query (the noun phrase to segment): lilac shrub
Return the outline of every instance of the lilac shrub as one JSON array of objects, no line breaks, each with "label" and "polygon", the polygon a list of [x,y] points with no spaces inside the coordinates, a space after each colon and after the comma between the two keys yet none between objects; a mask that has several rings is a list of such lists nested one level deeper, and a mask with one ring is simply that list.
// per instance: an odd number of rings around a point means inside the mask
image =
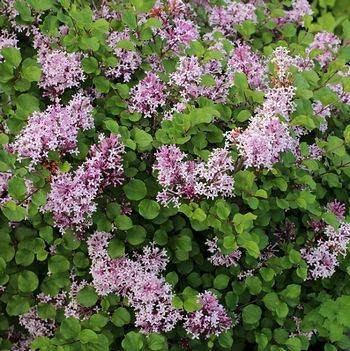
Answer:
[{"label": "lilac shrub", "polygon": [[43,1],[2,0],[0,8],[0,351],[112,351],[213,351],[217,350],[258,351],[348,350],[350,346],[350,268],[350,217],[349,213],[350,159],[350,50],[349,15],[347,0],[203,0]]}]

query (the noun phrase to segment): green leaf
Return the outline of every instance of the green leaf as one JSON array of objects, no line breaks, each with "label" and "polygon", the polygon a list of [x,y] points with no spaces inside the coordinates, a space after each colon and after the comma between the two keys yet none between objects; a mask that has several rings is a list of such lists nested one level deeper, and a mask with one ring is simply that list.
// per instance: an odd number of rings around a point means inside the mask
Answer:
[{"label": "green leaf", "polygon": [[8,48],[4,48],[1,50],[1,54],[2,55],[6,62],[14,67],[18,67],[20,65],[22,58],[19,49],[12,47],[6,47]]},{"label": "green leaf", "polygon": [[110,84],[109,80],[101,76],[96,76],[98,77],[94,77],[93,82],[96,87],[97,91],[101,93],[108,93],[108,92],[110,88]]},{"label": "green leaf", "polygon": [[108,248],[108,252],[109,256],[113,259],[121,257],[125,254],[125,244],[120,240],[116,238],[113,238],[109,243]]},{"label": "green leaf", "polygon": [[143,346],[143,339],[142,335],[136,332],[132,331],[131,331],[127,333],[122,342],[122,348],[127,351],[134,351],[141,350]]},{"label": "green leaf", "polygon": [[65,339],[72,339],[78,336],[81,330],[81,327],[79,322],[77,319],[70,317],[68,318],[63,320],[60,327],[60,331],[62,335]]},{"label": "green leaf", "polygon": [[230,280],[229,276],[228,276],[224,274],[218,274],[215,278],[213,284],[215,289],[221,290],[226,289]]},{"label": "green leaf", "polygon": [[114,312],[111,318],[112,323],[118,327],[121,327],[127,324],[129,324],[131,319],[130,314],[126,308],[120,307],[119,306]]},{"label": "green leaf", "polygon": [[48,266],[51,273],[58,273],[67,271],[70,267],[70,264],[68,260],[64,256],[60,255],[57,255],[53,256],[49,259]]},{"label": "green leaf", "polygon": [[123,186],[123,189],[127,198],[130,200],[138,201],[142,199],[146,196],[147,192],[147,189],[144,182],[138,179],[133,179],[135,180],[128,181],[130,182]]},{"label": "green leaf", "polygon": [[19,199],[18,200],[24,199],[27,190],[26,187],[25,182],[23,179],[15,177],[14,177],[10,179],[8,183],[8,191],[9,195],[15,199]]},{"label": "green leaf", "polygon": [[136,16],[130,11],[123,11],[122,14],[122,19],[123,23],[125,23],[130,29],[134,29],[137,27],[137,23]]},{"label": "green leaf", "polygon": [[83,306],[87,307],[91,307],[95,305],[98,299],[98,296],[94,288],[90,286],[86,286],[78,292],[77,297],[77,301]]},{"label": "green leaf", "polygon": [[159,214],[160,210],[160,206],[156,201],[147,199],[143,199],[139,204],[138,206],[139,212],[144,218],[148,219],[152,219],[156,218]]},{"label": "green leaf", "polygon": [[144,241],[146,237],[146,231],[143,227],[139,225],[135,225],[135,226],[127,231],[127,238],[128,242],[132,245],[138,245],[144,242]]},{"label": "green leaf", "polygon": [[251,304],[249,305],[244,307],[242,311],[242,315],[243,321],[245,324],[255,324],[259,322],[261,318],[262,312],[260,307],[253,304]]},{"label": "green leaf", "polygon": [[79,333],[78,338],[82,344],[95,343],[97,340],[97,335],[93,330],[89,329],[84,329]]},{"label": "green leaf", "polygon": [[117,215],[114,221],[118,229],[122,230],[126,230],[130,229],[133,225],[131,218],[125,215]]},{"label": "green leaf", "polygon": [[134,139],[137,145],[142,149],[144,149],[148,147],[152,144],[153,140],[152,136],[148,133],[138,128],[135,128],[135,134]]},{"label": "green leaf", "polygon": [[18,286],[20,291],[25,292],[31,292],[37,289],[39,282],[38,278],[36,274],[30,271],[25,270],[18,275]]},{"label": "green leaf", "polygon": [[41,76],[41,69],[39,64],[34,60],[30,58],[28,58],[23,61],[21,72],[21,77],[27,81],[30,82],[37,82],[40,80]]},{"label": "green leaf", "polygon": [[147,335],[147,344],[149,349],[153,351],[164,351],[168,350],[168,345],[166,337],[162,335],[154,333],[151,333]]}]

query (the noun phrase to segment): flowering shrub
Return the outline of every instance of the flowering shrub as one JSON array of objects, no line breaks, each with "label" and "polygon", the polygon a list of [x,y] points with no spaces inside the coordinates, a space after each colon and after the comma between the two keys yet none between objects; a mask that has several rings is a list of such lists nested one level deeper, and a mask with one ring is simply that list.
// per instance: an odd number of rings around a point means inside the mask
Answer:
[{"label": "flowering shrub", "polygon": [[259,351],[350,350],[350,201],[348,193],[350,186],[350,9],[348,0],[131,0],[113,1],[59,0],[2,0],[0,8],[0,349],[16,351],[110,351],[253,350]]}]

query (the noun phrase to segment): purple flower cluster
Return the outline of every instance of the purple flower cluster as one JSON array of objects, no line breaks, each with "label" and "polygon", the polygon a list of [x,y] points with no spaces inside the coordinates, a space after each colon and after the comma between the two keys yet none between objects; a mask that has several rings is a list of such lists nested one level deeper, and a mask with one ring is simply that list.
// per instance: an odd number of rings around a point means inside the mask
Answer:
[{"label": "purple flower cluster", "polygon": [[312,16],[313,12],[308,0],[292,0],[292,7],[290,10],[286,11],[286,13],[284,17],[278,19],[278,23],[280,24],[284,24],[289,22],[297,24],[301,26],[305,25],[303,20],[306,15],[311,16]]},{"label": "purple flower cluster", "polygon": [[208,339],[213,335],[219,336],[223,332],[227,331],[231,327],[232,323],[231,318],[227,314],[224,308],[218,301],[214,294],[208,291],[198,295],[198,301],[201,306],[199,310],[191,313],[185,318],[184,327],[187,332],[195,339],[202,337]]},{"label": "purple flower cluster", "polygon": [[335,229],[331,226],[327,226],[324,231],[324,235],[317,241],[316,245],[312,244],[311,247],[303,248],[301,250],[302,257],[307,262],[309,275],[310,279],[327,278],[331,277],[335,273],[336,269],[339,265],[339,256],[345,256],[347,251],[347,247],[350,241],[350,224],[346,223],[341,223],[339,229]]},{"label": "purple flower cluster", "polygon": [[229,152],[226,148],[220,149],[216,149],[210,154],[207,162],[198,162],[190,160],[185,160],[186,156],[176,145],[164,145],[156,153],[156,161],[153,167],[154,170],[158,171],[158,183],[162,186],[163,190],[159,192],[157,198],[159,202],[166,206],[171,204],[177,207],[180,205],[180,199],[184,198],[191,200],[195,198],[203,196],[212,199],[220,195],[228,197],[233,196],[233,188],[234,182],[229,173],[234,171],[234,167]]},{"label": "purple flower cluster", "polygon": [[257,22],[257,18],[255,12],[256,8],[253,4],[233,1],[228,1],[226,7],[221,6],[217,6],[213,7],[209,14],[209,23],[214,29],[219,31],[227,35],[231,35],[236,33],[235,25],[243,24],[244,21],[249,20],[255,23]]},{"label": "purple flower cluster", "polygon": [[32,166],[46,159],[49,151],[57,151],[62,154],[69,153],[77,153],[77,138],[79,129],[85,130],[93,128],[94,122],[92,115],[92,106],[89,98],[81,93],[75,94],[67,106],[56,103],[50,106],[43,112],[35,112],[29,117],[27,126],[16,137],[15,141],[12,145],[13,151],[17,153],[19,160],[30,158]]},{"label": "purple flower cluster", "polygon": [[315,60],[319,63],[322,68],[327,67],[330,62],[334,60],[335,56],[339,49],[341,42],[339,38],[335,35],[325,31],[316,34],[313,41],[309,46],[306,53],[310,54],[314,50],[321,52],[315,56]]},{"label": "purple flower cluster", "polygon": [[43,210],[52,212],[55,223],[62,231],[68,228],[72,228],[78,231],[82,231],[84,227],[91,225],[91,217],[96,208],[95,200],[98,194],[102,191],[104,187],[111,185],[116,186],[121,184],[123,180],[122,154],[124,153],[124,147],[121,143],[118,136],[112,135],[105,138],[101,137],[98,145],[94,145],[90,151],[90,157],[73,173],[60,173],[52,177],[51,190],[48,196],[47,202]]},{"label": "purple flower cluster", "polygon": [[290,115],[295,109],[295,104],[293,100],[295,93],[295,89],[293,86],[289,86],[285,87],[279,87],[269,88],[265,96],[265,100],[262,106],[256,109],[256,117],[263,119],[267,119],[279,116],[282,116],[284,120],[288,121]]},{"label": "purple flower cluster", "polygon": [[19,316],[19,324],[25,328],[31,337],[35,338],[41,336],[52,336],[56,328],[55,322],[47,319],[42,319],[38,314],[37,306],[33,306],[28,312],[24,314]]},{"label": "purple flower cluster", "polygon": [[164,106],[166,102],[167,92],[165,91],[166,87],[164,83],[160,81],[159,77],[155,74],[153,72],[149,72],[144,79],[139,82],[139,84],[132,88],[130,92],[131,96],[129,103],[129,112],[138,112],[142,113],[146,117],[152,117],[156,113],[158,108]]},{"label": "purple flower cluster", "polygon": [[105,73],[107,77],[115,79],[121,77],[125,83],[126,82],[130,81],[132,74],[137,70],[140,65],[142,61],[140,54],[136,51],[129,50],[123,49],[118,47],[118,43],[124,40],[130,40],[130,30],[126,29],[121,32],[114,31],[110,33],[107,39],[107,44],[112,49],[114,54],[118,61],[114,67],[110,67],[106,69]]},{"label": "purple flower cluster", "polygon": [[290,135],[287,124],[283,123],[276,117],[270,118],[264,118],[254,117],[247,128],[241,134],[236,137],[237,146],[239,153],[244,159],[244,163],[246,167],[264,168],[271,169],[275,163],[279,161],[280,155],[283,152],[289,150],[294,151],[296,142]]},{"label": "purple flower cluster", "polygon": [[[180,89],[180,93],[184,101],[204,96],[221,103],[225,102],[228,94],[228,90],[232,84],[232,77],[229,77],[227,73],[223,70],[221,62],[213,59],[207,63],[202,65],[197,57],[193,56],[188,57],[181,57],[176,71],[170,75],[170,83],[175,85]],[[210,75],[214,83],[207,86],[200,83],[204,75]]]},{"label": "purple flower cluster", "polygon": [[68,88],[79,87],[81,81],[84,81],[85,77],[81,65],[81,55],[75,52],[69,53],[60,49],[53,49],[55,50],[48,49],[45,45],[41,48],[39,48],[38,61],[40,63],[42,70],[42,75],[38,85],[45,90],[45,95],[46,95],[53,99],[60,95]]},{"label": "purple flower cluster", "polygon": [[[15,34],[11,34],[6,30],[1,30],[0,33],[0,50],[10,47],[17,48],[18,41]],[[3,58],[0,54],[0,62],[1,62]]]},{"label": "purple flower cluster", "polygon": [[343,221],[345,218],[346,208],[345,204],[337,200],[335,200],[333,201],[328,203],[327,206],[327,210],[335,215],[339,221]]},{"label": "purple flower cluster", "polygon": [[267,65],[258,54],[254,52],[250,46],[244,43],[244,44],[239,43],[236,48],[234,48],[228,61],[228,71],[233,73],[240,72],[244,73],[247,77],[249,83],[252,89],[258,89],[263,90],[266,86]]},{"label": "purple flower cluster", "polygon": [[209,239],[205,242],[208,248],[208,252],[212,254],[209,260],[213,265],[218,266],[222,266],[229,267],[236,266],[238,265],[238,261],[241,257],[242,256],[242,252],[238,249],[228,254],[223,254],[219,247],[218,246],[218,239],[219,238],[215,237],[213,239]]},{"label": "purple flower cluster", "polygon": [[153,332],[167,332],[173,329],[178,321],[182,319],[180,312],[172,307],[172,300],[173,296],[171,287],[160,274],[165,268],[168,261],[165,250],[161,250],[153,245],[145,247],[142,254],[137,254],[132,258],[124,257],[117,259],[111,259],[108,254],[107,249],[111,234],[102,232],[95,232],[88,240],[88,251],[92,263],[90,271],[92,275],[95,288],[99,295],[104,296],[110,293],[116,293],[127,298],[130,305],[134,309],[136,317],[135,324],[145,334]]}]

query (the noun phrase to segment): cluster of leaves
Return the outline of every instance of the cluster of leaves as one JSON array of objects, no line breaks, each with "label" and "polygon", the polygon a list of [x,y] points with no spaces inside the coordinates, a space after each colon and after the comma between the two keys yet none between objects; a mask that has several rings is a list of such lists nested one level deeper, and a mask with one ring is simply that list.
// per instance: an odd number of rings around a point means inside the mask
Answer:
[{"label": "cluster of leaves", "polygon": [[[300,248],[314,236],[309,225],[310,220],[321,220],[335,227],[339,225],[336,217],[325,210],[326,203],[336,199],[350,207],[348,192],[350,185],[350,151],[349,106],[342,104],[326,85],[350,59],[350,46],[344,46],[327,70],[316,68],[302,72],[293,72],[297,107],[290,124],[305,127],[310,133],[300,145],[301,153],[308,156],[308,144],[317,137],[325,153],[322,162],[305,158],[300,166],[291,152],[285,154],[272,170],[243,169],[236,151],[231,152],[236,165],[234,198],[184,202],[179,208],[163,207],[155,200],[160,187],[152,168],[155,152],[162,144],[176,144],[193,157],[206,159],[212,150],[224,144],[224,133],[236,127],[244,127],[255,108],[263,101],[263,93],[250,89],[244,74],[237,74],[227,102],[222,104],[203,97],[189,103],[184,111],[165,121],[159,113],[153,118],[144,118],[141,113],[128,111],[129,90],[143,79],[150,66],[145,59],[128,83],[106,77],[102,68],[119,64],[106,42],[108,31],[128,28],[139,35],[119,42],[119,49],[138,52],[143,59],[154,54],[163,60],[164,70],[160,75],[166,83],[178,62],[178,54],[164,51],[165,41],[153,34],[163,23],[152,17],[139,24],[137,17],[152,10],[154,0],[115,1],[109,4],[111,10],[122,15],[111,20],[93,15],[101,6],[93,1],[16,0],[6,1],[0,19],[0,27],[8,29],[18,25],[18,47],[1,49],[0,74],[1,109],[0,172],[11,174],[6,193],[12,200],[1,203],[0,224],[0,349],[10,350],[18,334],[27,332],[18,320],[34,305],[41,320],[53,320],[56,326],[52,335],[36,337],[31,347],[42,351],[107,350],[223,350],[294,351],[315,349],[328,351],[349,349],[350,257],[344,257],[337,271],[330,279],[308,280],[307,266],[300,253]],[[84,239],[96,230],[116,233],[107,248],[112,259],[134,252],[151,242],[166,249],[170,262],[167,267],[166,280],[175,290],[174,306],[187,312],[198,310],[197,294],[209,289],[215,292],[228,312],[237,323],[229,331],[207,341],[191,339],[180,325],[168,333],[143,335],[135,328],[133,311],[125,300],[113,294],[100,298],[90,284],[78,292],[76,299],[86,309],[98,308],[85,320],[65,317],[63,309],[56,309],[52,302],[37,302],[39,293],[52,296],[70,290],[72,272],[77,279],[91,281],[90,266],[86,242],[67,229],[63,235],[55,226],[51,215],[42,211],[50,188],[52,164],[62,172],[67,172],[83,162],[92,144],[97,142],[99,133],[120,135],[126,150],[123,160],[125,180],[121,187],[110,187],[98,198],[97,210],[93,215],[93,224],[84,234]],[[50,102],[38,85],[42,74],[36,51],[29,42],[25,29],[37,25],[44,35],[60,38],[60,26],[68,28],[60,43],[67,51],[83,53],[82,66],[86,78],[80,88],[95,93],[94,110],[95,129],[78,134],[78,153],[62,157],[56,152],[49,153],[48,161],[31,168],[27,160],[20,161],[6,147],[25,126],[33,111],[43,111]],[[314,18],[307,17],[302,29],[291,23],[278,28],[262,14],[257,24],[247,21],[237,28],[237,40],[249,41],[254,49],[268,56],[276,46],[287,45],[294,54],[302,54],[316,32],[323,30],[335,33],[346,43],[350,38],[347,0],[317,0],[313,2]],[[238,265],[230,268],[214,266],[209,262],[205,239],[219,236],[219,245],[224,254],[240,248],[244,252]],[[330,118],[328,132],[320,136],[318,129],[320,122],[311,109],[311,99],[319,100],[325,105],[334,104],[337,108],[336,116]],[[186,48],[186,54],[206,60],[221,55],[207,47],[204,40],[196,40]],[[193,1],[197,22],[203,35],[207,30],[207,14],[200,1]],[[275,233],[284,230],[287,222],[295,225],[295,238],[276,243]],[[271,1],[276,18],[291,1]],[[5,9],[15,7],[18,16],[12,20]],[[73,91],[66,90],[61,101],[69,101]],[[202,80],[203,86],[212,84],[212,77],[208,76]],[[349,79],[341,81],[349,91]],[[296,330],[296,319],[301,321],[300,330]],[[265,258],[273,246],[273,256]],[[125,203],[132,211],[124,212]],[[306,335],[313,330],[312,338]]]}]

